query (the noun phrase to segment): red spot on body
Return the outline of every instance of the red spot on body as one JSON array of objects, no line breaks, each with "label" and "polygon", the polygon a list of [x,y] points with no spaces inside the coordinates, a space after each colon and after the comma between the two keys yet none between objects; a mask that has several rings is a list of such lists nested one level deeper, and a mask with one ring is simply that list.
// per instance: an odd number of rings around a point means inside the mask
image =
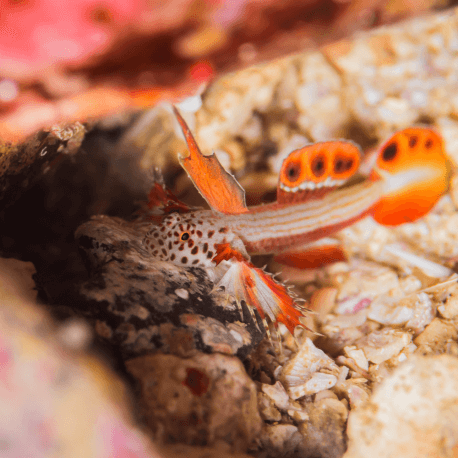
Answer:
[{"label": "red spot on body", "polygon": [[201,396],[207,392],[209,387],[210,381],[209,377],[203,372],[197,369],[191,368],[186,369],[187,377],[182,383],[190,389],[193,394],[197,396]]}]

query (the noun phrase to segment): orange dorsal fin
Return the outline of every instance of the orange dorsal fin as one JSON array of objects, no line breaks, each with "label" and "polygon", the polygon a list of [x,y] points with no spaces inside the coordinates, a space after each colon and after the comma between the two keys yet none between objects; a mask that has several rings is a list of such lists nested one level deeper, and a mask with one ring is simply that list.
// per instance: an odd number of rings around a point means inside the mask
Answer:
[{"label": "orange dorsal fin", "polygon": [[386,142],[381,147],[373,170],[370,175],[370,179],[375,180],[383,179],[386,183],[385,191],[382,198],[374,207],[372,216],[378,222],[385,225],[392,226],[414,221],[426,214],[443,194],[448,190],[451,173],[450,164],[445,154],[442,138],[433,130],[425,127],[407,128],[396,133]]},{"label": "orange dorsal fin", "polygon": [[331,141],[308,145],[291,153],[284,161],[280,173],[277,191],[277,201],[281,204],[305,201],[322,197],[334,188],[341,186],[356,173],[359,167],[361,154],[359,147],[348,141]]},{"label": "orange dorsal fin", "polygon": [[198,190],[205,199],[212,209],[225,214],[233,214],[248,212],[245,201],[245,193],[243,189],[234,177],[223,168],[214,153],[209,156],[204,156],[201,152],[189,128],[177,109],[173,107],[177,119],[181,127],[187,143],[190,154],[186,157],[179,157],[180,164],[184,168]]}]

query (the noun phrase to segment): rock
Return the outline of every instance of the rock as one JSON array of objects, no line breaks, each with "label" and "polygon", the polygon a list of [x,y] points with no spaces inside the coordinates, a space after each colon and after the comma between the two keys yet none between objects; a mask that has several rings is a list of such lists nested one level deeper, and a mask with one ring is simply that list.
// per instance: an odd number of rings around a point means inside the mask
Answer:
[{"label": "rock", "polygon": [[334,385],[337,380],[336,376],[328,373],[319,374],[318,372],[324,369],[329,372],[333,372],[338,373],[338,368],[334,361],[321,350],[317,348],[309,338],[306,338],[296,354],[286,363],[280,375],[280,379],[287,388],[287,390],[292,399],[297,399],[306,395],[315,393],[322,390],[328,389]]},{"label": "rock", "polygon": [[343,82],[340,76],[321,52],[307,54],[299,63],[300,67],[299,74],[301,80],[296,92],[295,103],[300,113],[298,124],[304,132],[310,132],[312,139],[318,141],[328,138],[337,138],[341,132],[341,127],[349,117],[348,109],[345,105],[340,95],[342,90]]},{"label": "rock", "polygon": [[301,385],[294,386],[289,388],[289,392],[292,398],[297,399],[304,396],[315,394],[323,390],[331,389],[337,382],[337,377],[332,374],[327,374],[318,372],[314,373],[308,381]]},{"label": "rock", "polygon": [[457,339],[458,331],[456,323],[443,320],[439,318],[435,318],[425,329],[424,331],[415,338],[414,343],[418,346],[417,353],[421,354],[442,353],[446,351],[446,347],[448,343]]},{"label": "rock", "polygon": [[435,456],[452,456],[458,440],[458,388],[456,382],[458,375],[458,362],[456,358],[445,355],[427,357],[413,356],[401,365],[376,388],[368,403],[350,413],[347,431],[349,442],[344,458],[355,458],[373,456],[381,458],[397,456],[408,458],[425,458]]},{"label": "rock", "polygon": [[362,405],[369,399],[369,395],[367,389],[366,390],[357,384],[349,384],[347,391],[348,401],[349,399],[349,404],[352,410]]},{"label": "rock", "polygon": [[356,346],[361,349],[362,349],[367,359],[374,364],[379,364],[387,360],[400,353],[402,349],[408,345],[411,341],[412,337],[409,333],[387,328],[380,331],[375,331],[356,342]]},{"label": "rock", "polygon": [[126,361],[126,369],[138,380],[140,387],[140,397],[141,415],[157,439],[164,442],[181,442],[189,444],[214,446],[221,443],[233,451],[246,451],[261,431],[261,418],[258,411],[257,392],[254,382],[248,377],[242,364],[237,358],[218,354],[208,355],[199,353],[189,359],[182,359],[172,355],[156,354],[139,357]]},{"label": "rock", "polygon": [[183,268],[169,263],[159,262],[143,250],[141,243],[150,223],[131,223],[118,218],[99,216],[77,228],[76,237],[91,273],[90,280],[80,287],[79,293],[80,313],[95,322],[97,334],[103,339],[119,347],[124,358],[132,358],[153,349],[188,357],[197,351],[218,352],[245,357],[263,336],[250,318],[247,324],[240,322],[240,314],[235,305],[228,302],[224,293],[220,291],[212,292],[213,285],[203,269],[195,268]]},{"label": "rock", "polygon": [[215,447],[193,446],[182,444],[170,444],[168,445],[164,445],[159,448],[161,454],[161,458],[250,458],[253,456],[243,453],[226,451],[223,447]]},{"label": "rock", "polygon": [[455,319],[458,315],[458,284],[456,283],[450,287],[446,291],[446,297],[442,298],[442,302],[437,308],[437,309],[441,316],[447,319]]},{"label": "rock", "polygon": [[285,389],[281,383],[277,381],[274,385],[270,385],[262,384],[262,392],[266,394],[270,398],[277,408],[284,410],[288,407],[289,401],[289,397]]},{"label": "rock", "polygon": [[0,258],[0,277],[4,280],[1,285],[1,293],[2,301],[9,297],[31,302],[36,300],[37,296],[36,285],[33,276],[36,272],[34,265],[32,263],[22,261],[12,258]]},{"label": "rock", "polygon": [[367,371],[369,367],[367,359],[364,353],[361,349],[357,349],[356,346],[347,346],[349,347],[344,347],[344,352],[348,357],[353,359],[356,365],[363,370]]},{"label": "rock", "polygon": [[41,177],[53,167],[57,160],[62,158],[66,154],[74,154],[80,146],[86,134],[86,129],[81,123],[77,122],[69,125],[37,132],[22,143],[16,144],[3,143],[0,136],[0,200],[2,209],[12,204]]},{"label": "rock", "polygon": [[416,334],[422,331],[433,319],[435,315],[435,308],[430,297],[423,291],[418,293],[414,293],[400,300],[396,300],[396,298],[380,297],[372,302],[368,309],[367,317],[372,320],[384,325],[404,325],[406,329],[412,330]]},{"label": "rock", "polygon": [[302,422],[307,421],[309,420],[309,416],[307,413],[306,409],[300,402],[294,401],[290,401],[289,407],[287,411],[287,412],[291,419],[298,423]]},{"label": "rock", "polygon": [[263,419],[269,421],[281,421],[281,413],[276,407],[273,401],[270,397],[263,393],[258,393],[258,405],[259,411]]},{"label": "rock", "polygon": [[303,435],[303,439],[297,449],[300,457],[310,458],[319,456],[325,458],[337,458],[342,456],[345,450],[346,443],[345,432],[345,424],[348,416],[348,412],[343,403],[338,400],[330,398],[326,398],[316,402],[308,404],[306,410],[310,417],[309,421],[302,423],[298,426],[299,432]]},{"label": "rock", "polygon": [[1,411],[0,422],[2,457],[42,457],[54,455],[103,458],[109,456],[128,456],[134,458],[160,458],[149,439],[134,422],[126,386],[119,377],[92,354],[86,353],[85,346],[68,344],[64,337],[68,334],[68,329],[60,327],[37,305],[30,300],[37,294],[31,288],[34,269],[33,264],[11,259],[1,259],[0,264],[0,285],[2,304],[0,308],[0,353],[1,357],[0,398]]},{"label": "rock", "polygon": [[[370,262],[358,260],[351,261],[350,271],[346,272],[337,272],[331,279],[332,283],[338,288],[337,303],[334,311],[339,314],[355,314],[369,305],[374,297],[378,296],[398,287],[399,283],[397,274],[390,268]],[[351,229],[342,232],[347,233],[352,229]]]},{"label": "rock", "polygon": [[283,454],[287,454],[293,450],[301,439],[300,435],[298,433],[298,427],[290,424],[278,424],[276,425],[266,425],[264,426],[260,440],[263,448],[267,450],[268,456],[278,456],[279,453]]}]

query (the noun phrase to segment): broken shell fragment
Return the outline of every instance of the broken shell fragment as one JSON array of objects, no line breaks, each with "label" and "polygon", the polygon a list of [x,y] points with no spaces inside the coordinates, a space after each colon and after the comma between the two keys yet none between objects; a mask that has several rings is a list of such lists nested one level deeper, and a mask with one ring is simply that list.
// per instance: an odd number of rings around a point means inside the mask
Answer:
[{"label": "broken shell fragment", "polygon": [[379,331],[375,331],[356,342],[356,346],[361,349],[362,349],[367,359],[374,364],[379,364],[387,360],[400,353],[404,347],[411,343],[412,337],[411,333],[390,329],[384,329]]},{"label": "broken shell fragment", "polygon": [[277,381],[274,385],[270,385],[264,384],[262,386],[262,392],[268,396],[278,408],[284,410],[288,407],[289,401],[289,397],[282,384],[282,383]]},{"label": "broken shell fragment", "polygon": [[[309,338],[306,339],[296,354],[286,363],[280,376],[281,380],[287,389],[290,396],[295,399],[327,389],[331,388],[337,381],[338,367],[332,359],[321,350],[317,348]],[[318,372],[325,369],[326,373]]]},{"label": "broken shell fragment", "polygon": [[343,348],[346,355],[350,358],[352,358],[357,366],[361,369],[365,371],[369,370],[369,366],[368,361],[363,351],[364,350],[358,349],[354,346],[348,346]]},{"label": "broken shell fragment", "polygon": [[316,372],[311,377],[307,382],[301,385],[293,386],[288,389],[290,396],[294,399],[298,399],[304,396],[311,395],[317,393],[321,391],[330,389],[335,385],[337,381],[337,377],[331,374]]}]

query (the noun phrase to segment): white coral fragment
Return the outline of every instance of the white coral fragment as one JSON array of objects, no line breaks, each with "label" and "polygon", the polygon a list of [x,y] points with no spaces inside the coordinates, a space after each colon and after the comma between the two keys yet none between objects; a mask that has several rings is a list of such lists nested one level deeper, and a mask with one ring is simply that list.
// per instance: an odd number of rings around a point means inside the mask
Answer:
[{"label": "white coral fragment", "polygon": [[369,368],[368,361],[363,351],[364,350],[358,349],[354,346],[346,346],[348,347],[344,347],[344,352],[348,357],[353,359],[356,365],[363,370],[367,371]]},{"label": "white coral fragment", "polygon": [[392,329],[384,329],[380,331],[375,331],[356,342],[356,346],[364,351],[366,358],[371,362],[375,364],[379,364],[399,354],[403,348],[410,344],[412,337],[410,333],[399,331]]},{"label": "white coral fragment", "polygon": [[290,399],[285,389],[281,383],[277,381],[274,385],[262,384],[262,392],[268,396],[279,409],[286,410],[289,404]]},{"label": "white coral fragment", "polygon": [[337,378],[335,375],[316,372],[311,377],[307,382],[301,385],[289,387],[288,391],[292,399],[298,399],[304,396],[311,395],[319,392],[325,390],[332,388],[337,382]]},{"label": "white coral fragment", "polygon": [[372,320],[384,325],[398,325],[405,324],[414,317],[414,311],[412,308],[405,306],[394,306],[388,303],[388,298],[382,297],[373,302],[369,308],[367,317]]},{"label": "white coral fragment", "polygon": [[427,275],[431,277],[439,278],[446,277],[452,274],[452,271],[446,267],[435,262],[426,259],[422,257],[410,252],[396,244],[391,244],[384,247],[386,251],[393,255],[398,257],[406,261],[411,265],[417,267],[421,270]]},{"label": "white coral fragment", "polygon": [[396,303],[396,298],[382,297],[376,299],[369,307],[367,317],[372,320],[384,325],[390,325],[395,326],[402,325],[418,334],[432,321],[435,315],[435,308],[430,296],[425,292],[414,293],[404,298]]},{"label": "white coral fragment", "polygon": [[332,387],[337,381],[336,376],[328,373],[317,373],[324,368],[328,372],[334,372],[338,375],[338,367],[332,359],[321,350],[317,348],[308,337],[301,346],[299,350],[284,367],[281,375],[281,379],[291,397],[295,399]]}]

